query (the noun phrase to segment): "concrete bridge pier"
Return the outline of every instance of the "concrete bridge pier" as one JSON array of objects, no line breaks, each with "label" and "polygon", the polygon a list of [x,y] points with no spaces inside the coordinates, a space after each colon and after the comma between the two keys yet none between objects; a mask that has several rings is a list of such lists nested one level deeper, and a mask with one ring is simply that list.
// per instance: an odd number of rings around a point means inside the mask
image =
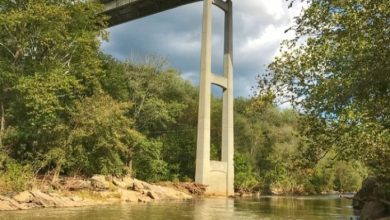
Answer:
[{"label": "concrete bridge pier", "polygon": [[[233,33],[232,0],[203,0],[203,7],[202,42],[201,54],[200,83],[198,125],[197,149],[196,160],[196,171],[195,182],[208,185],[206,193],[210,195],[230,196],[234,195],[234,166],[233,162],[234,146],[233,106]],[[211,84],[219,86],[223,89],[223,104],[222,127],[222,161],[210,161],[210,127],[211,105]],[[223,69],[224,69],[223,76],[211,73],[211,66],[212,34],[212,6],[213,4],[225,12],[225,23]]]}]

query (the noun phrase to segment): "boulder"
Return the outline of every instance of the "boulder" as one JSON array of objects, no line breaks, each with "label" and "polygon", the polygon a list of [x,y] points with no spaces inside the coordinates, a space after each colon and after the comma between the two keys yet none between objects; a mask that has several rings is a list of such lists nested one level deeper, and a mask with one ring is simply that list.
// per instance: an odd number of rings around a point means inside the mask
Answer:
[{"label": "boulder", "polygon": [[368,201],[370,202],[366,202],[363,207],[360,214],[360,219],[363,220],[376,220],[381,218],[386,217],[386,211],[387,213],[386,207],[384,204],[378,201]]},{"label": "boulder", "polygon": [[25,205],[24,204],[20,204],[16,201],[10,198],[4,196],[0,196],[0,210],[21,210],[29,208]]},{"label": "boulder", "polygon": [[70,197],[70,200],[76,202],[82,202],[83,200],[83,199],[77,196],[72,196],[74,197]]},{"label": "boulder", "polygon": [[24,191],[19,193],[13,197],[14,200],[20,203],[31,203],[33,200],[33,196],[30,192],[26,191]]},{"label": "boulder", "polygon": [[0,200],[0,211],[9,211],[18,210],[18,208],[12,205],[10,202],[6,201]]},{"label": "boulder", "polygon": [[117,191],[120,193],[121,197],[121,201],[128,202],[138,202],[140,197],[142,197],[142,195],[138,192],[126,190],[120,189]]},{"label": "boulder", "polygon": [[99,190],[104,190],[109,189],[111,184],[110,183],[106,178],[104,175],[94,175],[91,179],[91,184],[94,189]]},{"label": "boulder", "polygon": [[70,198],[61,196],[61,195],[54,193],[49,193],[51,194],[44,193],[38,190],[32,190],[31,193],[34,197],[33,202],[43,207],[68,207],[81,206],[81,204],[77,204],[77,203],[72,201]]},{"label": "boulder", "polygon": [[40,191],[41,190],[32,190],[31,193],[33,196],[33,202],[43,207],[55,207],[56,205],[56,203],[53,197]]},{"label": "boulder", "polygon": [[92,189],[92,186],[91,181],[87,180],[75,179],[69,179],[65,181],[64,185],[66,189],[72,191],[76,191],[86,189]]},{"label": "boulder", "polygon": [[114,185],[120,188],[125,189],[129,189],[133,188],[134,181],[131,177],[127,177],[119,178],[114,177],[112,181]]},{"label": "boulder", "polygon": [[192,196],[180,191],[167,187],[160,186],[156,185],[149,185],[149,190],[144,190],[144,194],[155,200],[169,200],[186,199],[190,199],[193,197]]},{"label": "boulder", "polygon": [[157,194],[158,193],[151,191],[149,191],[145,194],[152,199],[157,200],[161,199],[160,198]]},{"label": "boulder", "polygon": [[186,199],[190,199],[193,197],[190,195],[185,193],[171,188],[165,187],[160,187],[160,195],[163,194],[162,197],[164,199],[168,199],[175,200],[180,199],[178,200]]},{"label": "boulder", "polygon": [[142,192],[144,190],[144,186],[141,181],[137,180],[134,180],[134,181],[133,185],[132,190],[139,192]]},{"label": "boulder", "polygon": [[128,187],[132,187],[133,183],[134,183],[134,179],[129,176],[126,176],[122,178],[122,180],[127,186]]},{"label": "boulder", "polygon": [[145,195],[141,195],[138,199],[138,202],[150,202],[153,200],[151,198]]},{"label": "boulder", "polygon": [[143,186],[143,188],[147,190],[151,190],[153,187],[154,186],[150,184],[142,181],[140,181]]},{"label": "boulder", "polygon": [[378,186],[378,185],[377,181],[375,177],[369,177],[364,180],[363,180],[361,189],[354,195],[352,203],[353,208],[359,210],[363,208],[365,203],[366,202],[370,200],[374,197],[374,194]]}]

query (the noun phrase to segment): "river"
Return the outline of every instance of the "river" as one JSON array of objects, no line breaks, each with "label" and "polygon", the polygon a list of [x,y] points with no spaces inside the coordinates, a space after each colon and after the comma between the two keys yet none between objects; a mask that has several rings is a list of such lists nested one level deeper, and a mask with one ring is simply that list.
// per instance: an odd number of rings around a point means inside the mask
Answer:
[{"label": "river", "polygon": [[116,220],[145,220],[149,219],[158,220],[168,220],[172,219],[185,220],[231,220],[242,219],[249,220],[253,219],[260,220],[334,220],[348,220],[352,217],[353,213],[350,200],[341,199],[337,196],[310,196],[306,197],[275,197],[247,198],[230,199],[220,198],[208,198],[195,200],[146,203],[131,203],[112,205],[77,208],[59,208],[41,209],[21,211],[0,212],[0,220],[107,220],[111,219]]}]

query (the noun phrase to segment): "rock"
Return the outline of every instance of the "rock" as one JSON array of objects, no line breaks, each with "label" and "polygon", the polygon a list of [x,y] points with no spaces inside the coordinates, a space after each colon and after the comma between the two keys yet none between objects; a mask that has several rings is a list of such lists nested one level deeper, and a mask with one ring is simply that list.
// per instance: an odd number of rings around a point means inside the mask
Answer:
[{"label": "rock", "polygon": [[92,189],[92,186],[91,181],[78,179],[69,179],[65,181],[64,185],[66,189],[72,191],[76,191],[86,189]]},{"label": "rock", "polygon": [[144,190],[144,194],[155,200],[165,200],[190,199],[193,197],[192,196],[180,191],[167,187],[160,186],[156,185],[149,185],[149,190]]},{"label": "rock", "polygon": [[145,194],[152,199],[157,200],[159,200],[160,199],[156,192],[150,191],[149,191]]},{"label": "rock", "polygon": [[165,200],[166,199],[176,200],[177,199],[181,200],[186,199],[192,199],[192,196],[180,191],[169,188],[164,187],[163,190]]},{"label": "rock", "polygon": [[21,192],[13,197],[13,199],[20,203],[31,203],[33,199],[33,195],[29,192],[28,191],[25,191]]},{"label": "rock", "polygon": [[92,185],[94,189],[99,190],[105,190],[110,188],[110,182],[105,179],[107,178],[103,175],[94,175],[91,179],[91,185]]},{"label": "rock", "polygon": [[151,198],[147,196],[142,195],[138,198],[138,202],[149,202],[153,200]]},{"label": "rock", "polygon": [[142,181],[140,181],[143,186],[143,188],[147,190],[150,190],[154,187],[150,184]]},{"label": "rock", "polygon": [[114,185],[119,187],[120,188],[125,189],[129,189],[133,188],[133,186],[134,180],[130,177],[125,177],[123,178],[113,178],[112,182],[113,182]]},{"label": "rock", "polygon": [[83,199],[77,196],[74,196],[69,199],[75,202],[79,202],[83,201]]},{"label": "rock", "polygon": [[375,177],[369,177],[362,181],[362,188],[354,195],[352,203],[353,208],[359,210],[363,208],[365,203],[374,197],[374,194],[378,186],[378,185],[377,181]]},{"label": "rock", "polygon": [[[102,204],[107,204],[120,201],[125,202],[149,202],[154,200],[187,199],[192,199],[191,191],[185,187],[178,188],[171,183],[167,186],[156,185],[147,183],[128,176],[121,178],[99,175],[95,175],[90,180],[86,180],[74,178],[65,178],[60,181],[56,191],[60,193],[46,193],[45,187],[19,193],[11,198],[0,195],[0,210],[18,210],[34,208],[55,207],[73,207]],[[90,189],[85,192],[98,196],[94,199],[84,199],[77,196],[73,191],[82,189]],[[60,191],[65,192],[64,196]],[[190,189],[194,188],[191,184]],[[63,191],[59,189],[68,189]],[[45,185],[47,190],[48,185]],[[201,188],[195,187],[196,189]]]},{"label": "rock", "polygon": [[144,186],[141,181],[137,180],[134,180],[134,181],[133,185],[132,190],[136,191],[141,192],[144,190]]},{"label": "rock", "polygon": [[141,192],[143,190],[150,190],[152,186],[151,184],[135,179],[133,181],[133,187],[132,189],[136,191],[140,191]]},{"label": "rock", "polygon": [[30,192],[33,196],[34,197],[33,202],[41,206],[46,207],[55,207],[56,205],[56,204],[53,198],[49,195],[41,192],[42,191],[37,190],[33,190]]},{"label": "rock", "polygon": [[19,204],[16,200],[3,196],[0,196],[0,210],[19,210],[28,209],[28,207],[27,206],[23,204]]},{"label": "rock", "polygon": [[199,184],[191,182],[179,182],[175,183],[167,182],[164,182],[159,184],[164,184],[161,186],[163,186],[174,189],[178,191],[185,192],[186,194],[197,195],[195,196],[200,196],[204,195],[205,192],[207,187],[206,185]]},{"label": "rock", "polygon": [[34,197],[33,202],[44,207],[66,207],[81,206],[71,200],[70,198],[61,196],[61,195],[54,193],[47,194],[42,192],[38,190],[32,190],[31,193]]},{"label": "rock", "polygon": [[122,178],[122,181],[126,184],[127,188],[131,188],[133,186],[134,180],[134,179],[129,176],[126,176]]},{"label": "rock", "polygon": [[128,202],[138,202],[140,197],[142,197],[142,195],[138,192],[126,190],[120,189],[117,191],[120,193],[121,197],[121,201]]},{"label": "rock", "polygon": [[18,208],[14,206],[9,202],[8,201],[4,201],[0,200],[0,211],[9,211],[18,210]]},{"label": "rock", "polygon": [[376,220],[386,216],[386,211],[387,213],[386,207],[383,203],[376,201],[370,201],[365,203],[361,211],[360,218],[362,220]]},{"label": "rock", "polygon": [[77,199],[77,197],[66,197],[56,193],[44,193],[38,190],[33,190],[30,192],[33,196],[33,200],[32,202],[39,206],[44,207],[78,207],[88,205],[89,203],[84,201],[81,199]]}]

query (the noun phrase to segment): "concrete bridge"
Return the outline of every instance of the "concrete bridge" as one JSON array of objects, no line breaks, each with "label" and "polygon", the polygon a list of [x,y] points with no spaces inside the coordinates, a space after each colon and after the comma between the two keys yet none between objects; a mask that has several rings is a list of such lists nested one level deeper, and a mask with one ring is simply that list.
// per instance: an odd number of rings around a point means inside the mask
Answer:
[{"label": "concrete bridge", "polygon": [[147,16],[167,10],[187,4],[197,2],[202,0],[100,0],[105,6],[105,14],[110,15],[109,26],[112,26]]},{"label": "concrete bridge", "polygon": [[[199,101],[198,126],[196,166],[196,171],[195,182],[208,185],[206,193],[209,194],[229,196],[234,195],[234,166],[233,162],[234,146],[233,103],[233,23],[232,0],[203,0],[203,13],[200,76]],[[105,6],[104,13],[110,16],[109,23],[109,27],[184,5],[196,2],[202,0],[100,0]],[[222,161],[210,161],[210,127],[211,105],[211,85],[213,84],[223,88],[222,137],[221,143]],[[212,29],[212,5],[215,5],[225,12],[225,34],[224,43],[223,74],[215,74],[211,72]]]}]

